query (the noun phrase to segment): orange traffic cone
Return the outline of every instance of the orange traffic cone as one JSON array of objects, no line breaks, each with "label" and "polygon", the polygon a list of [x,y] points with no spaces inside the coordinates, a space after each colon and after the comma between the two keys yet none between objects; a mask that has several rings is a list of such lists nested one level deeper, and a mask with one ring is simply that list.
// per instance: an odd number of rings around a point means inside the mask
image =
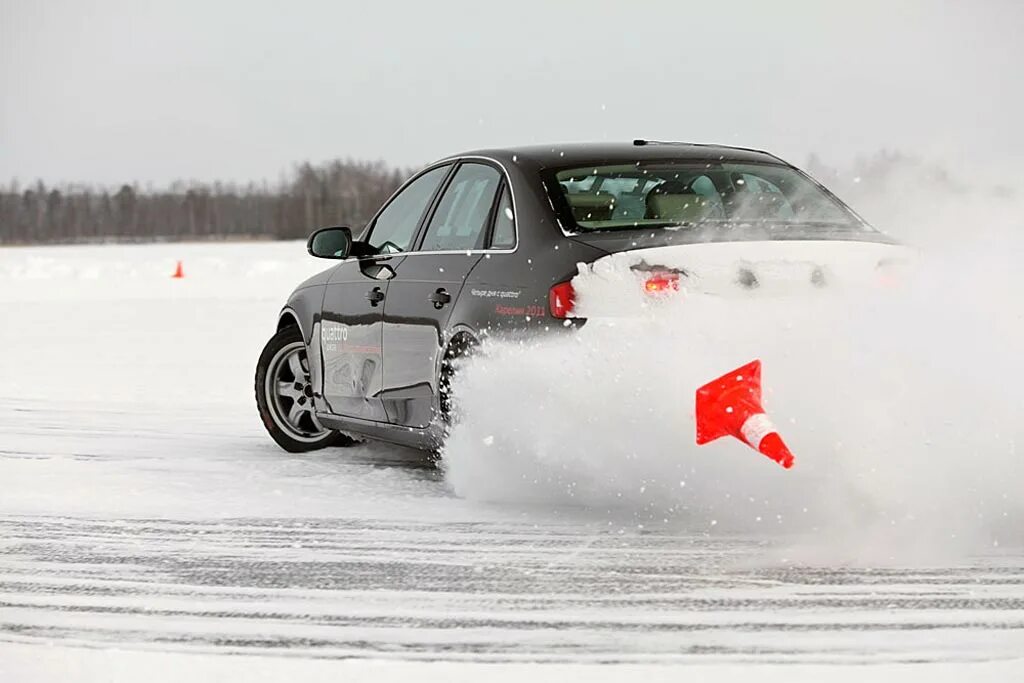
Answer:
[{"label": "orange traffic cone", "polygon": [[742,441],[787,469],[794,465],[794,457],[761,406],[761,361],[755,360],[699,388],[696,393],[696,441],[699,446],[724,436],[732,436]]},{"label": "orange traffic cone", "polygon": [[181,260],[178,260],[177,263],[176,268],[174,272],[171,277],[175,279],[179,279],[184,278],[183,265]]}]

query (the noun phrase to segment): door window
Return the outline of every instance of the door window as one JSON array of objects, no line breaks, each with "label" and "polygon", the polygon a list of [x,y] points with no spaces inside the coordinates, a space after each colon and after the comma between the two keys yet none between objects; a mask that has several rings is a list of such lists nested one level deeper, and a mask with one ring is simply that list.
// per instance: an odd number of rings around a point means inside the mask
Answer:
[{"label": "door window", "polygon": [[379,215],[373,225],[368,242],[373,248],[382,253],[394,253],[408,250],[413,239],[417,228],[435,192],[448,171],[450,166],[442,166],[426,172],[407,185],[386,207]]},{"label": "door window", "polygon": [[428,251],[473,250],[482,248],[488,219],[501,178],[500,173],[493,167],[475,163],[466,163],[461,165],[445,191],[427,228],[421,250]]},{"label": "door window", "polygon": [[491,248],[500,249],[510,249],[516,247],[516,239],[513,208],[511,200],[511,195],[507,186],[504,186],[499,199],[491,244]]}]

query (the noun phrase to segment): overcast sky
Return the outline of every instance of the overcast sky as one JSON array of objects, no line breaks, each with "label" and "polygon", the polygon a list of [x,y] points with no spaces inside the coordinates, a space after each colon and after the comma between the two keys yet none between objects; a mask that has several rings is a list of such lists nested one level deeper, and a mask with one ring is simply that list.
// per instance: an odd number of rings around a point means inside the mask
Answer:
[{"label": "overcast sky", "polygon": [[1024,158],[1024,4],[1010,0],[849,2],[748,1],[686,1],[412,2],[197,1],[0,0],[0,179],[165,183],[174,179],[276,179],[296,161],[352,156],[415,165],[467,148],[540,142],[653,138],[727,143],[767,148],[801,165],[812,151],[837,164],[884,147],[919,153],[952,164],[1010,169]]}]

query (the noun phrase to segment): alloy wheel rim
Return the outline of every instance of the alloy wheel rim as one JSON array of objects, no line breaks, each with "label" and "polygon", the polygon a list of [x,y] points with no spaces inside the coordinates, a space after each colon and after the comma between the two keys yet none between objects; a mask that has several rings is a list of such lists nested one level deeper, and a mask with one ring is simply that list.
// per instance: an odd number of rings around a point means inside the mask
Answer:
[{"label": "alloy wheel rim", "polygon": [[330,432],[316,418],[312,398],[313,394],[307,354],[303,342],[294,342],[285,346],[276,353],[269,363],[265,381],[265,393],[271,415],[276,425],[290,437],[296,440],[308,443],[318,441]]}]

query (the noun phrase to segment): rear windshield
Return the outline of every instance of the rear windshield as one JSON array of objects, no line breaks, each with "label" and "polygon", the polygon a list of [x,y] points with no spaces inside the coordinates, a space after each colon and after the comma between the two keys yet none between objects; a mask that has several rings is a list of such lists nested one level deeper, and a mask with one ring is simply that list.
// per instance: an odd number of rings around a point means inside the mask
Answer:
[{"label": "rear windshield", "polygon": [[761,163],[713,161],[655,161],[620,165],[580,167],[554,171],[549,180],[564,223],[577,231],[615,230],[637,228],[682,228],[719,224],[812,227],[851,229],[866,227],[852,212],[798,171],[787,166]]}]

